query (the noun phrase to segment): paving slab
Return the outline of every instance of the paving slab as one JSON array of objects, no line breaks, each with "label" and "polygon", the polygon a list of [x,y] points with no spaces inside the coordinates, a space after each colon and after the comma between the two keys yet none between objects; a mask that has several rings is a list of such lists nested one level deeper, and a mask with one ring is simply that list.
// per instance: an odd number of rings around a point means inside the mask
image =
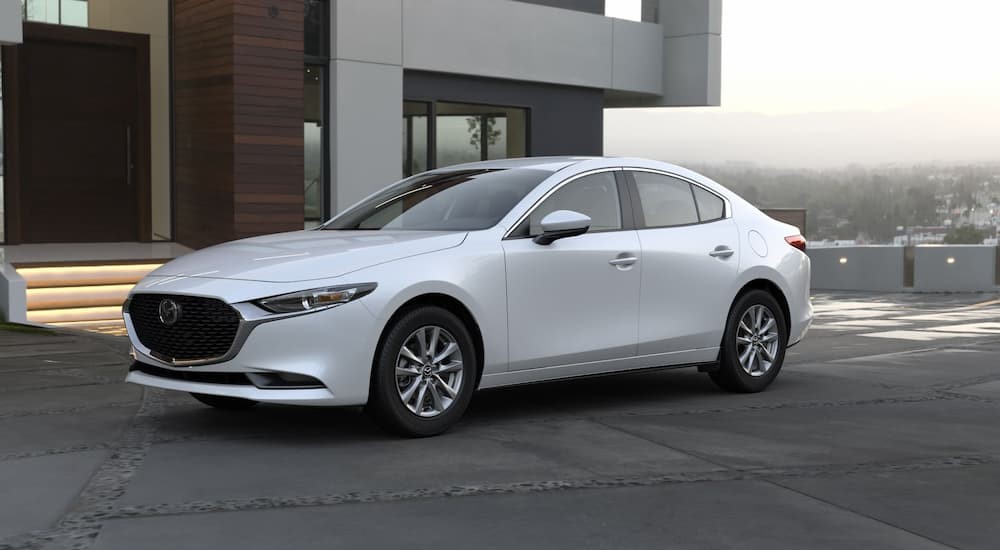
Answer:
[{"label": "paving slab", "polygon": [[691,483],[650,487],[436,499],[310,508],[157,517],[108,521],[94,547],[98,549],[163,550],[189,547],[259,549],[455,548],[547,550],[574,549],[667,548],[680,550],[739,549],[939,549],[945,547],[918,536],[764,482]]},{"label": "paving slab", "polygon": [[958,400],[936,400],[866,405],[749,411],[697,415],[665,416],[655,415],[604,419],[605,423],[663,444],[683,452],[690,452],[714,462],[741,469],[817,465],[829,465],[895,461],[934,456],[956,456],[985,453],[1000,453],[1000,404],[983,403]]},{"label": "paving slab", "polygon": [[1000,539],[1000,466],[996,463],[957,468],[911,472],[858,473],[836,478],[806,478],[781,480],[782,484],[837,505],[958,548],[996,549]]},{"label": "paving slab", "polygon": [[78,409],[90,409],[109,406],[128,406],[137,404],[143,390],[138,386],[122,382],[117,384],[68,386],[38,389],[29,391],[4,393],[0,399],[0,418],[23,416],[35,414],[48,414],[61,411],[71,412]]},{"label": "paving slab", "polygon": [[0,424],[0,459],[25,455],[39,455],[95,446],[106,447],[117,441],[121,433],[128,425],[135,413],[134,408],[122,407],[110,407],[91,410],[82,413],[24,416],[4,419]]},{"label": "paving slab", "polygon": [[824,374],[854,381],[864,380],[875,383],[918,388],[927,388],[958,383],[985,377],[1000,377],[1000,369],[996,363],[1000,350],[1000,346],[992,344],[988,346],[950,347],[919,352],[843,358],[824,364]]},{"label": "paving slab", "polygon": [[[405,440],[383,437],[360,440],[352,436],[341,442],[335,433],[306,437],[266,437],[218,441],[196,441],[156,444],[149,450],[143,468],[132,481],[121,503],[138,504],[220,499],[330,494],[363,491],[401,491],[425,488],[562,479],[588,479],[595,476],[715,470],[719,467],[628,434],[586,420],[524,425],[515,430],[488,427],[459,429],[437,438]],[[285,426],[286,436],[295,426]]]},{"label": "paving slab", "polygon": [[0,462],[0,502],[5,503],[0,508],[0,538],[23,532],[49,528],[64,514],[106,455],[105,451],[90,451],[77,453],[28,458]]}]

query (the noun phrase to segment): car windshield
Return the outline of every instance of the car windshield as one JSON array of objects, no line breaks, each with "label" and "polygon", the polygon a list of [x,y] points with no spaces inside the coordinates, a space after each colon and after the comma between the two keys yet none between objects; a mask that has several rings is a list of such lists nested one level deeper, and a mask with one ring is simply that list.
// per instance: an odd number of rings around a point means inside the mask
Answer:
[{"label": "car windshield", "polygon": [[403,180],[348,210],[321,227],[328,230],[428,230],[469,231],[489,228],[495,225],[531,190],[552,173],[544,170],[520,168],[499,170],[493,169],[460,170],[422,174]]}]

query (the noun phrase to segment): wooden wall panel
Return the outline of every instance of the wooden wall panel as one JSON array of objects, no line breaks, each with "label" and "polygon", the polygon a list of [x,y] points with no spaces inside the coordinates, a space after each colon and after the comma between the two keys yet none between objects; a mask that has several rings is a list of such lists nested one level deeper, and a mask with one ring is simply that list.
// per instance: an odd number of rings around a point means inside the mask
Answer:
[{"label": "wooden wall panel", "polygon": [[175,239],[180,243],[197,248],[236,238],[303,228],[303,3],[299,0],[174,0],[174,33]]}]

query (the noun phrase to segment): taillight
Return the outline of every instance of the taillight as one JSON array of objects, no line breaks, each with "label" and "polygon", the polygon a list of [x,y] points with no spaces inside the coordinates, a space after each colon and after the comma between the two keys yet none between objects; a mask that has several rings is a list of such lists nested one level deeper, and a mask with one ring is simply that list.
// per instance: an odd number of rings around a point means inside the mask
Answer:
[{"label": "taillight", "polygon": [[806,239],[801,235],[794,235],[785,237],[786,242],[793,247],[805,252],[807,245]]}]

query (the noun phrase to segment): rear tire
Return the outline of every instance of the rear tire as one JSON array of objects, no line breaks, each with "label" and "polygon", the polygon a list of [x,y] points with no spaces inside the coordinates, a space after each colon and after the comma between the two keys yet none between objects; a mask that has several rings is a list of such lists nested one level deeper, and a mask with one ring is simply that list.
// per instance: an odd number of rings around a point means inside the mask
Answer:
[{"label": "rear tire", "polygon": [[777,376],[782,366],[788,339],[788,331],[784,314],[780,305],[770,293],[763,290],[751,290],[738,298],[731,309],[722,343],[719,368],[709,374],[712,380],[723,389],[731,392],[750,393],[760,392],[768,387]]},{"label": "rear tire", "polygon": [[460,319],[448,310],[435,306],[422,306],[405,313],[388,328],[374,360],[369,402],[366,408],[383,428],[395,433],[412,437],[426,437],[440,434],[451,428],[463,415],[471,399],[477,380],[478,368],[476,350],[468,329]]},{"label": "rear tire", "polygon": [[258,402],[252,400],[240,398],[194,393],[189,394],[200,402],[214,408],[226,410],[246,410],[258,404]]}]

